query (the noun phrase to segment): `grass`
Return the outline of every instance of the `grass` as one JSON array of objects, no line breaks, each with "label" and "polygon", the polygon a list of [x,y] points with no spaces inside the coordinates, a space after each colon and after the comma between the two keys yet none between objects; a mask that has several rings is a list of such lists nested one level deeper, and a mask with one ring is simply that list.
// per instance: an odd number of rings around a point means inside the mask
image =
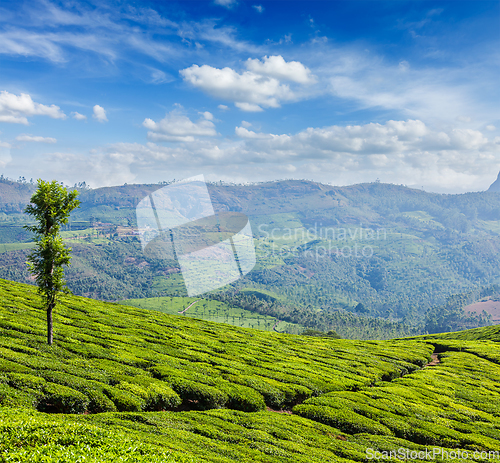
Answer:
[{"label": "grass", "polygon": [[[35,287],[0,280],[0,461],[11,462],[219,462],[249,461],[284,462],[366,461],[368,448],[387,453],[401,448],[418,451],[431,446],[447,451],[496,452],[500,444],[500,326],[466,332],[387,341],[358,341],[308,337],[253,330],[149,310],[69,296],[63,298],[55,313],[55,345],[51,348],[45,345],[45,319]],[[438,352],[441,362],[435,366],[426,366],[433,352]],[[173,300],[172,309],[182,302]]]}]

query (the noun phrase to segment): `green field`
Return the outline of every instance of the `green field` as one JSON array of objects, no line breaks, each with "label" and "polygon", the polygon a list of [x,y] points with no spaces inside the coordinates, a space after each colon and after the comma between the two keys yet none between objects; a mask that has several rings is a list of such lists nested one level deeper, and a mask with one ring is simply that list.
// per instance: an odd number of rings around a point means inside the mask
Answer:
[{"label": "green field", "polygon": [[273,317],[258,314],[236,307],[232,307],[222,302],[200,298],[178,297],[159,297],[153,298],[131,299],[118,302],[120,303],[148,310],[154,310],[173,315],[181,315],[193,318],[221,323],[229,324],[234,326],[257,329],[267,331],[274,331],[285,332],[293,334],[298,334],[304,330],[304,327],[280,321]]},{"label": "green field", "polygon": [[[446,455],[468,452],[463,461],[483,461],[500,450],[500,326],[463,332],[389,341],[359,341],[309,337],[254,330],[67,295],[56,309],[54,320],[55,345],[46,346],[44,313],[34,287],[0,280],[0,462],[110,462],[309,462],[362,462],[375,452],[420,451],[431,448],[439,454],[435,461],[449,461]],[[441,362],[427,367],[433,353]]]}]

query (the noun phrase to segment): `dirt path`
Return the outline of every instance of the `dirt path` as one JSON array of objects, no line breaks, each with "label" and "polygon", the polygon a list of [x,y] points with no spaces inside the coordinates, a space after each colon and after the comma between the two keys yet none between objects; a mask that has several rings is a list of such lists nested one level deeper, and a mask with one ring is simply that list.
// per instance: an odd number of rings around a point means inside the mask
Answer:
[{"label": "dirt path", "polygon": [[178,312],[178,314],[184,314],[188,309],[201,300],[202,299],[199,299],[195,301],[190,304],[187,308],[183,310]]},{"label": "dirt path", "polygon": [[438,359],[438,354],[435,353],[431,354],[432,361],[430,362],[424,366],[424,368],[430,366],[434,366],[441,362],[440,361],[439,357]]},{"label": "dirt path", "polygon": [[269,407],[266,406],[266,410],[272,412],[274,412],[284,414],[292,414],[292,410],[286,409],[273,409]]}]

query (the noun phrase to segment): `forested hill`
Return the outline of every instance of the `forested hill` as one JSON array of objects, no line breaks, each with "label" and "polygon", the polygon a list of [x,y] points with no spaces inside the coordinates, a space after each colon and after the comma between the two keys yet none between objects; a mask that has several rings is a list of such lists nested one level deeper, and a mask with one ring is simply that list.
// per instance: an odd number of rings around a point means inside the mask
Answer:
[{"label": "forested hill", "polygon": [[[500,193],[482,192],[453,195],[436,194],[392,184],[373,183],[339,187],[298,180],[287,180],[253,185],[208,184],[215,211],[229,210],[241,212],[249,216],[257,252],[257,265],[253,271],[217,296],[263,315],[285,318],[293,323],[324,331],[337,328],[338,312],[351,312],[357,316],[383,317],[392,321],[421,326],[433,331],[446,331],[481,326],[488,322],[488,316],[479,314],[471,318],[461,312],[462,306],[485,297],[498,297],[491,285],[500,283]],[[73,247],[74,262],[67,272],[69,286],[75,294],[109,300],[186,294],[177,262],[150,258],[143,254],[136,232],[135,206],[147,195],[166,184],[132,185],[94,189],[80,185],[82,206],[71,216],[71,226],[63,232]],[[21,212],[34,190],[33,184],[0,180],[0,252],[3,251],[0,277],[22,282],[30,282],[25,265],[29,236],[22,227],[26,218]]]},{"label": "forested hill", "polygon": [[[444,225],[456,230],[463,230],[472,224],[466,221],[500,219],[500,195],[493,194],[495,182],[488,191],[453,195],[436,194],[392,184],[372,183],[338,187],[302,180],[285,180],[267,183],[248,185],[229,185],[218,183],[208,183],[209,192],[216,209],[241,211],[251,216],[278,213],[299,213],[312,218],[315,211],[328,210],[333,212],[339,209],[344,212],[318,218],[336,220],[342,223],[359,223],[358,219],[363,219],[365,224],[388,225],[395,217],[390,216],[402,212],[418,210],[425,211],[444,220]],[[147,195],[165,185],[166,184],[128,184],[120,186],[91,189],[87,188],[80,189],[81,209],[75,214],[76,218],[93,214],[95,219],[108,219],[102,207],[134,208]],[[0,178],[0,213],[10,213],[21,212],[35,190],[35,185],[27,182],[15,182]]]}]

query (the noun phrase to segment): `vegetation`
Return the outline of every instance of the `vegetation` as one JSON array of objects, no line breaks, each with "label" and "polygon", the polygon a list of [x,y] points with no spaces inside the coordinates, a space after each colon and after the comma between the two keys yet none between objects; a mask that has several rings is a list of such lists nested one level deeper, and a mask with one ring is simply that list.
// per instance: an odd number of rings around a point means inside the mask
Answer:
[{"label": "vegetation", "polygon": [[59,232],[62,225],[67,223],[72,210],[79,206],[79,202],[76,198],[78,192],[74,190],[68,193],[67,189],[55,181],[47,182],[39,179],[37,184],[38,188],[31,198],[31,202],[25,209],[26,213],[34,217],[37,223],[36,225],[26,225],[25,228],[34,234],[35,247],[28,255],[29,269],[34,276],[47,313],[47,343],[52,346],[53,338],[52,313],[61,291],[65,290],[65,285],[63,265],[68,265],[70,261],[70,249],[64,245]]},{"label": "vegetation", "polygon": [[[244,461],[283,462],[365,461],[369,452],[421,451],[432,446],[440,452],[436,461],[445,461],[446,452],[468,452],[471,461],[484,461],[484,455],[498,456],[500,417],[500,327],[488,327],[463,332],[388,341],[359,341],[336,339],[331,336],[299,336],[252,330],[71,296],[63,296],[57,314],[60,332],[52,349],[45,344],[40,298],[34,287],[0,280],[0,460],[8,462],[163,462],[219,462]],[[440,363],[428,367],[431,356],[439,356]]]},{"label": "vegetation", "polygon": [[[490,323],[486,317],[465,317],[461,305],[448,305],[448,298],[455,295],[473,295],[500,282],[500,194],[488,192],[459,195],[438,195],[399,186],[376,183],[339,187],[303,181],[284,181],[248,186],[208,185],[215,210],[239,210],[250,217],[257,251],[257,265],[254,270],[231,286],[223,289],[220,299],[231,306],[253,311],[256,317],[268,316],[320,331],[334,330],[344,338],[387,338],[434,331],[465,329]],[[82,206],[62,231],[63,237],[72,245],[74,259],[66,274],[69,288],[76,294],[110,301],[187,295],[177,262],[144,255],[135,230],[135,205],[145,196],[162,185],[129,185],[91,190],[79,185]],[[0,277],[30,283],[30,277],[24,266],[30,237],[18,231],[28,218],[21,212],[35,186],[28,183],[0,180],[0,251],[2,255]],[[360,259],[359,253],[366,245],[370,252]],[[261,298],[265,292],[272,297]]]},{"label": "vegetation", "polygon": [[257,310],[252,311],[243,309],[214,299],[182,297],[171,297],[166,297],[131,299],[122,301],[119,303],[150,310],[156,310],[165,313],[174,315],[181,314],[184,316],[228,324],[236,326],[257,329],[267,331],[271,331],[284,332],[292,334],[299,334],[304,330],[303,326],[291,323],[284,322],[275,317],[260,314]]}]

